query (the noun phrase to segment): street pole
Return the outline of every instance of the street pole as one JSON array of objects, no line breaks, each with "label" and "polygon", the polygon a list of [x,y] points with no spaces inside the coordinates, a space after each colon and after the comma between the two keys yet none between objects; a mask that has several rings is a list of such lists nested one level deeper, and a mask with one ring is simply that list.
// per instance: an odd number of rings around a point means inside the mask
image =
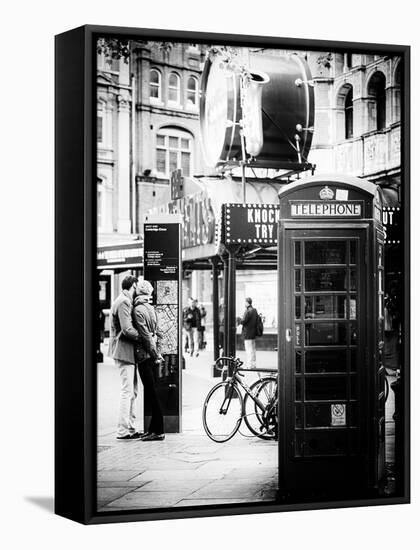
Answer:
[{"label": "street pole", "polygon": [[223,262],[223,280],[224,302],[223,327],[223,331],[224,335],[223,340],[223,355],[228,357],[228,318],[229,302],[228,269],[228,265],[227,256],[223,254],[222,258]]},{"label": "street pole", "polygon": [[213,289],[213,337],[214,357],[214,361],[218,360],[219,354],[219,303],[218,280],[218,276],[219,272],[218,267],[218,260],[216,256],[211,258],[212,267]]},{"label": "street pole", "polygon": [[236,251],[234,248],[228,250],[228,294],[229,298],[228,303],[229,303],[228,314],[228,352],[230,357],[235,357],[236,351],[236,257],[235,255]]},{"label": "street pole", "polygon": [[245,164],[242,160],[241,165],[241,171],[242,189],[243,199],[243,203],[246,204],[246,187],[245,168]]}]

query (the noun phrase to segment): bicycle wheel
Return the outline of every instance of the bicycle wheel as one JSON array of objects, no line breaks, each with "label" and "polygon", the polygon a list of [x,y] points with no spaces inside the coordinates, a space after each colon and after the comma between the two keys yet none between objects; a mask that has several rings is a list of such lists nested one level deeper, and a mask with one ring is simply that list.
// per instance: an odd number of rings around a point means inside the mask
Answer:
[{"label": "bicycle wheel", "polygon": [[264,407],[264,412],[248,394],[245,395],[244,405],[245,417],[244,415],[245,422],[249,430],[255,435],[263,439],[275,439],[277,432],[277,420],[276,416],[277,412],[276,402],[277,398],[277,379],[273,377],[265,377],[253,383],[250,388],[253,395],[261,402]]},{"label": "bicycle wheel", "polygon": [[227,381],[218,384],[211,389],[204,402],[202,415],[204,428],[207,435],[215,442],[225,442],[232,438],[238,430],[242,420],[243,404],[243,400],[242,395],[236,386]]}]

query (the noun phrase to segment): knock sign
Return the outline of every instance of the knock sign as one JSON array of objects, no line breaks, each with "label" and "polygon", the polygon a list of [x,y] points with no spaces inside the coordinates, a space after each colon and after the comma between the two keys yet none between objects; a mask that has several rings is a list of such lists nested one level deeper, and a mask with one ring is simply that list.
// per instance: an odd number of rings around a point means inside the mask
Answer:
[{"label": "knock sign", "polygon": [[268,245],[277,243],[277,231],[279,218],[280,214],[279,205],[275,204],[234,204],[230,203],[223,205],[222,228],[222,237],[225,244],[264,244]]}]

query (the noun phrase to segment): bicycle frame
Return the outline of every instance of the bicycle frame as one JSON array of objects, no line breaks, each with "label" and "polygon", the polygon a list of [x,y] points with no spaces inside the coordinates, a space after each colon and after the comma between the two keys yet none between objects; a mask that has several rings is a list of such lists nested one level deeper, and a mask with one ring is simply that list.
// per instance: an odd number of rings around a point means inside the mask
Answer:
[{"label": "bicycle frame", "polygon": [[234,372],[231,378],[231,384],[233,385],[236,381],[239,385],[249,396],[257,405],[263,413],[266,409],[266,405],[265,407],[262,402],[255,396],[254,396],[249,387],[245,382],[240,379],[238,373]]}]

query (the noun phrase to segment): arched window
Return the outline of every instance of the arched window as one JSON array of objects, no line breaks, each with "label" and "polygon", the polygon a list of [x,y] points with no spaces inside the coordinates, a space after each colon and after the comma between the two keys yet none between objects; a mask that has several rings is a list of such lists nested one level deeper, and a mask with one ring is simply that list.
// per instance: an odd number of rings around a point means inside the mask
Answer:
[{"label": "arched window", "polygon": [[192,76],[191,75],[188,79],[187,84],[187,106],[190,107],[196,107],[198,104],[198,82],[196,78]]},{"label": "arched window", "polygon": [[103,194],[102,181],[99,177],[97,183],[97,226],[98,230],[102,230],[103,218]]},{"label": "arched window", "polygon": [[102,144],[104,140],[104,113],[103,106],[102,102],[98,102],[97,107],[97,140],[98,144]]},{"label": "arched window", "polygon": [[386,102],[385,81],[385,77],[383,73],[377,70],[371,78],[368,85],[368,95],[370,100],[369,119],[369,130],[383,130],[386,125]]},{"label": "arched window", "polygon": [[112,115],[107,108],[106,100],[100,99],[97,102],[97,144],[104,147],[109,145],[108,140],[110,134],[110,130],[111,118]]},{"label": "arched window", "polygon": [[345,139],[349,139],[354,136],[353,117],[353,88],[350,84],[346,83],[339,90],[337,95],[336,116],[336,137],[337,141],[341,141]]},{"label": "arched window", "polygon": [[173,72],[171,72],[169,76],[168,89],[168,101],[174,103],[179,104],[180,102],[180,79],[179,75]]},{"label": "arched window", "polygon": [[160,101],[161,99],[161,74],[158,70],[154,69],[150,69],[150,98],[151,100]]},{"label": "arched window", "polygon": [[345,139],[349,139],[353,137],[353,90],[354,89],[350,88],[345,98],[344,108],[345,114]]},{"label": "arched window", "polygon": [[345,56],[345,65],[348,71],[349,70],[353,67],[353,54],[351,53],[346,53]]},{"label": "arched window", "polygon": [[159,175],[163,177],[169,177],[172,171],[181,168],[184,176],[189,176],[192,174],[193,158],[193,137],[188,131],[173,127],[166,127],[159,130],[156,136],[156,170]]},{"label": "arched window", "polygon": [[401,62],[399,62],[396,68],[394,75],[394,82],[392,94],[393,102],[393,122],[399,122],[401,119],[401,98],[400,100],[401,92]]}]

